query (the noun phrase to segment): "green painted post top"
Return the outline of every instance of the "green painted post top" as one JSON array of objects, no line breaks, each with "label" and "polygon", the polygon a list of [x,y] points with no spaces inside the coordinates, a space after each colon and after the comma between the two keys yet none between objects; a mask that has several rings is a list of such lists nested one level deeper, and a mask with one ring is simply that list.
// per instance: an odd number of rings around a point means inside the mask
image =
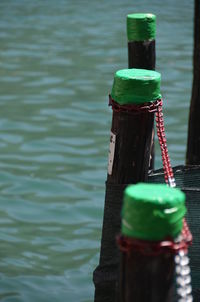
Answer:
[{"label": "green painted post top", "polygon": [[162,184],[146,184],[140,183],[135,185],[131,185],[126,188],[124,194],[124,201],[122,211],[122,235],[143,240],[158,241],[163,240],[168,237],[175,238],[181,233],[183,225],[183,218],[186,212],[185,201],[185,194],[177,188],[172,188]]},{"label": "green painted post top", "polygon": [[151,40],[155,39],[156,29],[156,16],[152,14],[136,13],[138,14],[131,14],[127,15],[127,33],[128,41],[144,41]]},{"label": "green painted post top", "polygon": [[160,85],[161,77],[160,73],[151,70],[139,69],[124,69],[116,72],[115,75],[112,89],[111,96],[115,101],[121,105],[130,104],[142,104],[147,102],[151,102],[161,98],[160,89]]}]

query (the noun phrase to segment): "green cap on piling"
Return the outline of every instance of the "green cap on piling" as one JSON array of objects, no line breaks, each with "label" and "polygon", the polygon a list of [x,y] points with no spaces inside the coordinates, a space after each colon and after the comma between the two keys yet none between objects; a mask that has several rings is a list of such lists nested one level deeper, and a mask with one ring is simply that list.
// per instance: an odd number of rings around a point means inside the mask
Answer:
[{"label": "green cap on piling", "polygon": [[128,104],[142,104],[147,102],[151,102],[161,98],[160,89],[160,85],[161,77],[160,73],[151,70],[139,69],[124,69],[116,72],[115,75],[112,89],[111,96],[115,101],[121,105]]},{"label": "green cap on piling", "polygon": [[156,29],[156,16],[152,14],[136,13],[138,14],[131,14],[127,15],[127,33],[128,41],[144,41],[151,40],[155,39]]},{"label": "green cap on piling", "polygon": [[162,184],[146,184],[140,183],[136,185],[131,185],[126,188],[124,194],[124,201],[122,211],[122,235],[143,240],[158,241],[170,237],[175,238],[181,233],[183,225],[183,218],[186,212],[185,201],[185,194],[177,188],[172,188]]}]

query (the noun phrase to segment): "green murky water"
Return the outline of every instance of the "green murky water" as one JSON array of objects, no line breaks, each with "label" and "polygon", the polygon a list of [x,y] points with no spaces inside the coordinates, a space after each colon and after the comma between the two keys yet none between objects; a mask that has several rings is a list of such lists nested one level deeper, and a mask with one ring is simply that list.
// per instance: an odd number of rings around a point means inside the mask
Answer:
[{"label": "green murky water", "polygon": [[[56,1],[0,0],[0,174],[0,301],[9,302],[93,302],[93,294],[92,273],[98,262],[104,198],[104,182],[106,178],[108,146],[111,118],[111,112],[107,105],[109,92],[112,84],[113,75],[116,70],[127,66],[127,55],[125,18],[128,13],[137,12],[151,12],[157,14],[157,70],[162,73],[162,91],[165,101],[166,126],[169,148],[173,165],[184,163],[187,132],[188,109],[191,91],[192,71],[192,46],[193,6],[192,1],[181,0],[160,2],[159,0],[123,1],[60,0]],[[157,168],[161,165],[160,154],[157,150]]]}]

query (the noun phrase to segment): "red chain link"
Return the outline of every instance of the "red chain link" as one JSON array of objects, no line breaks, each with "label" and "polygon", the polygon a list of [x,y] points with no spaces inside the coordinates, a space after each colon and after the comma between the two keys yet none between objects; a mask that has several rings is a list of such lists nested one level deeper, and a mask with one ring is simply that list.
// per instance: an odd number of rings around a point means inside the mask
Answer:
[{"label": "red chain link", "polygon": [[161,99],[161,102],[159,106],[157,107],[156,116],[156,122],[157,134],[160,146],[162,157],[165,182],[171,186],[174,187],[176,186],[173,172],[168,152],[167,143],[165,133],[164,121],[163,116],[162,107],[163,103]]},{"label": "red chain link", "polygon": [[162,100],[160,99],[154,101],[154,102],[142,104],[143,105],[136,105],[132,104],[128,105],[121,105],[117,103],[117,102],[112,99],[111,95],[109,95],[109,104],[107,105],[111,106],[113,111],[118,112],[125,112],[135,114],[135,113],[148,112],[152,113],[157,112],[158,108],[158,106],[162,105]]},{"label": "red chain link", "polygon": [[[162,157],[163,166],[165,181],[170,187],[175,187],[176,185],[173,170],[171,164],[167,146],[167,140],[166,140],[164,123],[162,107],[163,104],[162,99],[160,104],[157,108],[156,115],[156,122],[157,134],[160,146]],[[181,235],[181,241],[178,243],[183,247],[178,250],[182,249],[187,250],[189,245],[192,243],[192,235],[190,231],[187,223],[184,217],[183,222],[183,227]],[[175,244],[174,242],[174,249],[177,245],[176,242]]]},{"label": "red chain link", "polygon": [[[175,187],[176,185],[173,170],[171,164],[167,146],[167,140],[166,140],[164,123],[162,107],[163,103],[162,99],[159,99],[153,102],[140,105],[132,105],[134,104],[126,105],[121,105],[114,101],[109,94],[109,104],[115,112],[124,112],[134,114],[144,112],[156,113],[156,122],[157,134],[161,151],[163,166],[165,182],[171,187]],[[178,242],[173,241],[173,239],[168,239],[164,241],[151,243],[147,241],[138,240],[134,239],[126,239],[122,236],[118,238],[118,243],[122,251],[127,251],[133,248],[133,247],[141,252],[148,251],[148,254],[153,254],[159,253],[167,249],[176,252],[180,250],[187,250],[189,245],[192,243],[192,235],[187,224],[186,220],[184,218],[183,223],[183,228]]]},{"label": "red chain link", "polygon": [[125,253],[129,253],[132,251],[137,251],[142,254],[150,256],[156,256],[163,253],[169,252],[175,254],[176,254],[181,250],[187,251],[188,247],[188,246],[191,242],[192,238],[191,237],[187,235],[184,239],[182,238],[176,242],[171,238],[167,238],[163,241],[155,241],[155,242],[126,237],[121,235],[117,237],[117,242],[119,247],[121,251]]}]

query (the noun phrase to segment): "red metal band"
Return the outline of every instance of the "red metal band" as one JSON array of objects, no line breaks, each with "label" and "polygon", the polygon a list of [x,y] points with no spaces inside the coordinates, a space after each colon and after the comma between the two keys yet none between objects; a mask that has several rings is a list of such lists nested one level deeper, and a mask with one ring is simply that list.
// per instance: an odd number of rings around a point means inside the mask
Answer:
[{"label": "red metal band", "polygon": [[162,104],[162,99],[159,99],[153,102],[146,103],[141,105],[129,104],[131,105],[121,105],[117,103],[117,102],[112,99],[111,95],[109,95],[109,106],[111,106],[113,110],[113,111],[118,112],[122,112],[133,113],[133,114],[137,113],[146,112],[150,112],[152,113],[157,112],[158,108],[158,106],[161,106]]},{"label": "red metal band", "polygon": [[171,238],[166,238],[165,240],[157,242],[157,241],[154,242],[150,241],[135,239],[122,236],[118,236],[117,240],[120,250],[124,253],[128,253],[136,251],[144,255],[149,256],[156,256],[160,254],[168,252],[173,254],[177,254],[180,250],[184,250],[186,251],[188,250],[188,246],[192,243],[192,237],[190,231],[188,231],[188,228],[183,228],[183,230],[179,241],[175,241]]}]

